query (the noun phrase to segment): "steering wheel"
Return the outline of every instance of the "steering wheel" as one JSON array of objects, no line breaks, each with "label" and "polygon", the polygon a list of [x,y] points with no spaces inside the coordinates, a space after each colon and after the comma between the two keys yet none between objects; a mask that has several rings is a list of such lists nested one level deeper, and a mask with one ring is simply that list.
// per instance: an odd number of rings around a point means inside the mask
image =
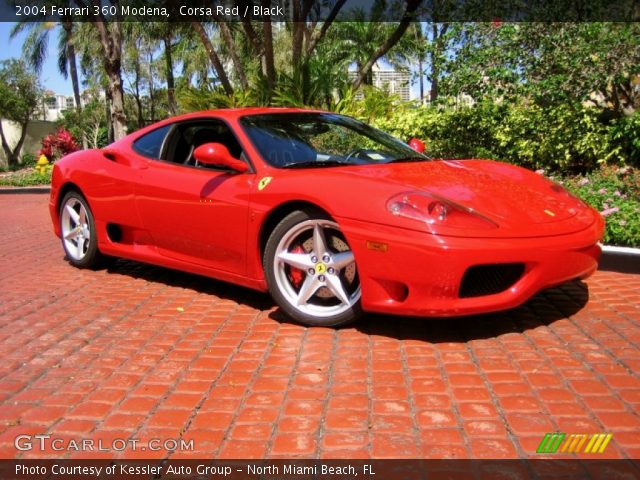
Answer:
[{"label": "steering wheel", "polygon": [[367,154],[370,150],[371,149],[360,148],[356,148],[351,151],[345,158],[345,162],[349,161],[351,158],[362,153],[363,153],[368,156]]}]

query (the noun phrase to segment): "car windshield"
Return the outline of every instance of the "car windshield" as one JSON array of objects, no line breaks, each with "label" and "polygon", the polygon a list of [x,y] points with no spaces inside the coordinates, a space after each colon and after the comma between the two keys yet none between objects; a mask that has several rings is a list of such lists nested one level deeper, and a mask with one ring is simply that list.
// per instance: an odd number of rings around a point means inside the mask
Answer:
[{"label": "car windshield", "polygon": [[419,161],[428,160],[427,156],[417,152],[407,145],[391,136],[354,119],[340,115],[325,113],[279,113],[245,116],[239,121],[255,147],[270,166],[282,168],[313,167],[344,165],[377,164],[404,161]]}]

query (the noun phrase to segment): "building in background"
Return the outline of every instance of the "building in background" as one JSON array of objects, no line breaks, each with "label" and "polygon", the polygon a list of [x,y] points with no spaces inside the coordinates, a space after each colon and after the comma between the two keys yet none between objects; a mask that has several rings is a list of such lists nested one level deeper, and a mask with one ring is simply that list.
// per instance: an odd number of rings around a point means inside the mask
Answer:
[{"label": "building in background", "polygon": [[410,101],[410,73],[406,71],[386,70],[380,69],[375,66],[372,68],[373,76],[373,83],[375,87],[386,90],[391,94],[397,95],[402,101]]},{"label": "building in background", "polygon": [[[403,101],[407,101],[411,100],[410,71],[398,71],[391,69],[383,69],[374,64],[372,70],[373,86],[385,90],[391,94],[396,95]],[[349,71],[348,74],[350,80],[354,80],[358,72],[354,71]]]},{"label": "building in background", "polygon": [[43,105],[40,120],[54,122],[60,119],[64,111],[75,108],[75,101],[73,96],[58,94],[52,91],[46,91],[44,94]]}]

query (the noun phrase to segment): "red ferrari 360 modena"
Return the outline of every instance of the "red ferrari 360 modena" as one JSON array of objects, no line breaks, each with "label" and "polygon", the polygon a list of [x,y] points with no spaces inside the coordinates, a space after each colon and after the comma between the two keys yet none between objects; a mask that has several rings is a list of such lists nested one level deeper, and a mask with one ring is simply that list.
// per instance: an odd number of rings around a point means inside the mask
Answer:
[{"label": "red ferrari 360 modena", "polygon": [[599,214],[559,186],[530,171],[509,164],[484,160],[433,160],[396,139],[353,118],[326,112],[295,109],[258,108],[206,111],[168,119],[142,129],[102,149],[75,152],[54,164],[50,210],[55,230],[72,265],[91,268],[104,256],[115,256],[182,270],[269,292],[284,312],[303,324],[333,326],[353,321],[362,311],[421,316],[457,316],[517,307],[541,289],[590,275],[596,270],[604,224]]}]

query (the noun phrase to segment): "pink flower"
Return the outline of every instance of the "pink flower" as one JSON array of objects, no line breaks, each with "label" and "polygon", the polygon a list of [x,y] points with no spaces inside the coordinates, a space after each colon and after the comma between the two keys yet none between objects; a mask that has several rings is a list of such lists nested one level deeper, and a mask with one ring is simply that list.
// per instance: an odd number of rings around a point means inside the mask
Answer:
[{"label": "pink flower", "polygon": [[598,193],[601,194],[605,194],[607,193],[607,189],[606,188],[602,188],[598,190]]},{"label": "pink flower", "polygon": [[621,192],[618,190],[617,189],[614,193],[614,195],[619,197],[621,196]]},{"label": "pink flower", "polygon": [[539,175],[544,175],[544,169],[539,169],[534,172]]},{"label": "pink flower", "polygon": [[589,183],[589,179],[587,178],[582,178],[578,183],[579,186],[583,186]]},{"label": "pink flower", "polygon": [[624,226],[628,223],[624,220],[620,220],[619,223],[620,226]]},{"label": "pink flower", "polygon": [[600,212],[600,214],[604,217],[606,217],[611,214],[619,211],[619,209],[618,207],[614,207],[612,208],[608,208]]}]

